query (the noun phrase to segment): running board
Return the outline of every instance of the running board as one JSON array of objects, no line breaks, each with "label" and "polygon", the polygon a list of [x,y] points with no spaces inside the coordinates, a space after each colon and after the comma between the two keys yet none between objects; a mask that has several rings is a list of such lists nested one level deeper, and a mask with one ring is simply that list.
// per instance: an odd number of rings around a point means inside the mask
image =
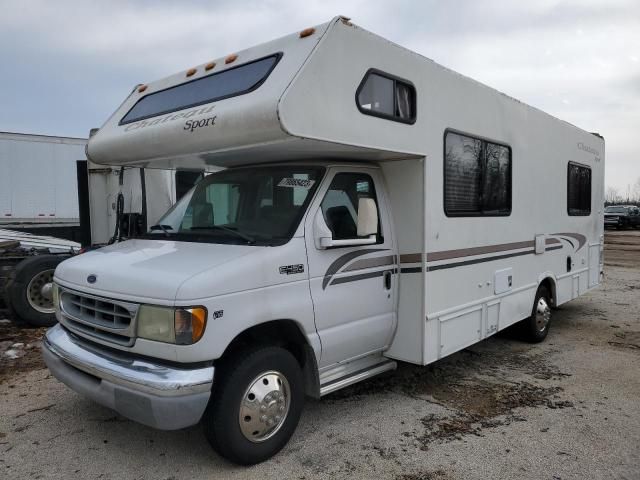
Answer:
[{"label": "running board", "polygon": [[323,396],[390,370],[395,370],[397,366],[396,362],[380,356],[377,356],[373,359],[369,357],[335,367],[327,372],[321,373],[321,382],[320,395]]}]

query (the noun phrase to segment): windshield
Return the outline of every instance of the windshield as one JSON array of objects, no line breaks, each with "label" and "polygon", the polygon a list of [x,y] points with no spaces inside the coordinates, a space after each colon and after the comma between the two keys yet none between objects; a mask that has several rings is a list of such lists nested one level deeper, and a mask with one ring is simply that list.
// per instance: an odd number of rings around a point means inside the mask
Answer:
[{"label": "windshield", "polygon": [[201,181],[159,220],[157,225],[152,226],[146,238],[162,239],[167,238],[184,241],[274,246],[284,244],[292,237],[321,178],[324,169],[318,167],[292,166],[271,166],[246,169],[235,169],[225,170],[208,176]]},{"label": "windshield", "polygon": [[606,207],[605,209],[605,213],[626,213],[627,211],[628,210],[624,207]]}]

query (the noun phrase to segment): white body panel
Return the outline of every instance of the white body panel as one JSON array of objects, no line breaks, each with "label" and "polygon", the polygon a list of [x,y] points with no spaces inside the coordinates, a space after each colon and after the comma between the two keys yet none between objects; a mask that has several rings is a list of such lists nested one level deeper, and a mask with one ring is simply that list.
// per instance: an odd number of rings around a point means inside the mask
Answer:
[{"label": "white body panel", "polygon": [[79,224],[76,161],[86,159],[84,150],[86,143],[84,139],[8,133],[0,133],[0,224]]}]

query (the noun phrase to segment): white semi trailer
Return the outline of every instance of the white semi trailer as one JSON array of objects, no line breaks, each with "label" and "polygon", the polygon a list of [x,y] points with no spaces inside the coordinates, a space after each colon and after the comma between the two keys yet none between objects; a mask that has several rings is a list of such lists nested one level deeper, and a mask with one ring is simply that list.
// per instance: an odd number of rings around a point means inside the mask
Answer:
[{"label": "white semi trailer", "polygon": [[64,229],[68,230],[79,226],[79,211],[77,199],[76,162],[85,159],[86,139],[17,133],[0,132],[0,228],[21,230],[28,229],[32,232],[50,235],[55,235]]},{"label": "white semi trailer", "polygon": [[297,426],[305,395],[317,398],[395,367],[398,360],[425,366],[517,323],[526,339],[541,342],[549,333],[552,309],[598,286],[602,276],[604,140],[599,136],[582,130],[439,65],[337,17],[329,22],[213,61],[136,88],[88,144],[88,154],[93,162],[113,166],[228,167],[205,178],[143,236],[64,261],[55,271],[55,299],[59,324],[47,332],[42,351],[51,372],[71,388],[141,423],[163,429],[178,429],[203,421],[207,438],[219,453],[235,462],[250,464],[267,459],[284,446]]}]

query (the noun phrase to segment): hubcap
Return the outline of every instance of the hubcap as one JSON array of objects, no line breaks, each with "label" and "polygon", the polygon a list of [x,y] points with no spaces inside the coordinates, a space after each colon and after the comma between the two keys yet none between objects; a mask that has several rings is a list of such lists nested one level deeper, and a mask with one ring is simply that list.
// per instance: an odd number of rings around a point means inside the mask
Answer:
[{"label": "hubcap", "polygon": [[27,299],[30,306],[38,312],[46,314],[51,314],[55,312],[55,308],[53,302],[53,297],[52,293],[53,287],[53,281],[54,269],[50,269],[38,273],[31,279],[27,287]]},{"label": "hubcap", "polygon": [[536,326],[539,332],[543,332],[548,326],[549,322],[551,318],[551,309],[546,299],[543,297],[538,300],[536,308]]},{"label": "hubcap", "polygon": [[241,401],[239,416],[239,423],[241,432],[249,441],[258,443],[267,440],[277,433],[286,419],[290,406],[290,388],[287,379],[280,372],[268,371],[257,376],[250,384]]}]

